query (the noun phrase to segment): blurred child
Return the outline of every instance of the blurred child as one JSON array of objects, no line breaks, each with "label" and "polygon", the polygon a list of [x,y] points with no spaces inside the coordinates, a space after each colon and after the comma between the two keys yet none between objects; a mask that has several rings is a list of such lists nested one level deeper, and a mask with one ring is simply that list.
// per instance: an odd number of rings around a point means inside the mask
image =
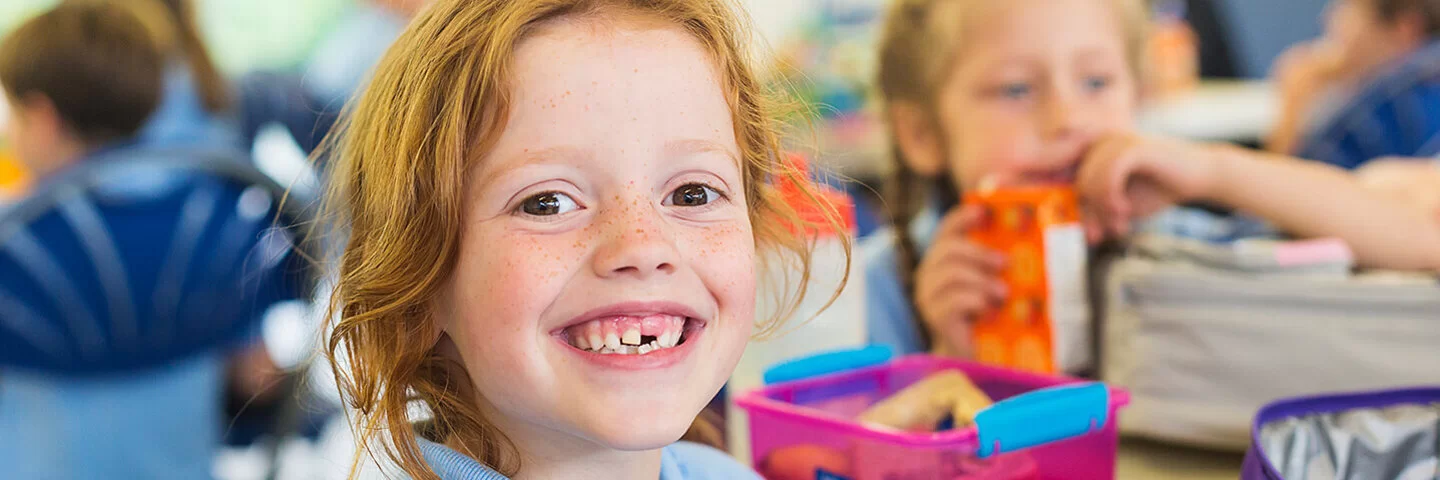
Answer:
[{"label": "blurred child", "polygon": [[1324,37],[1292,47],[1277,62],[1275,75],[1280,94],[1281,113],[1267,140],[1267,149],[1350,168],[1383,156],[1428,156],[1440,152],[1440,112],[1431,105],[1440,99],[1440,89],[1432,86],[1440,77],[1440,45],[1434,42],[1440,34],[1440,0],[1333,0],[1327,8]]},{"label": "blurred child", "polygon": [[[142,0],[69,0],[23,23],[0,43],[0,84],[12,111],[4,133],[17,158],[43,183],[105,151],[127,148],[154,109],[160,95],[164,61],[159,45],[162,33],[148,28],[160,7]],[[200,394],[206,385],[214,386],[220,369],[202,360],[169,367],[161,372],[148,372],[144,382],[106,379],[57,379],[13,368],[0,376],[0,478],[122,478],[189,479],[209,477],[220,428],[216,398]],[[117,415],[117,412],[154,411],[154,415]],[[6,311],[7,320],[19,318]]]},{"label": "blurred child", "polygon": [[[442,0],[423,10],[386,54],[340,132],[332,161],[329,206],[347,241],[331,306],[337,316],[329,349],[344,395],[358,413],[357,435],[366,447],[379,446],[409,477],[421,479],[578,478],[758,478],[716,449],[676,442],[730,375],[754,326],[757,249],[792,253],[808,268],[806,246],[789,228],[796,217],[767,181],[806,181],[780,166],[776,125],[748,58],[744,32],[729,1],[498,1]],[[408,413],[412,398],[422,400],[435,421],[418,427]]]},{"label": "blurred child", "polygon": [[959,192],[973,188],[985,177],[1011,183],[1069,183],[1084,153],[1103,133],[1130,129],[1135,112],[1146,14],[1141,2],[1128,0],[1022,0],[1011,2],[976,0],[900,0],[890,8],[881,48],[879,88],[885,102],[895,150],[894,177],[889,201],[894,232],[875,235],[861,248],[866,257],[871,341],[907,352],[926,350],[958,356],[970,356],[969,319],[1007,296],[997,276],[1006,259],[965,239],[966,231],[982,217],[977,208],[955,208]]},{"label": "blurred child", "polygon": [[48,177],[97,151],[129,143],[157,106],[164,62],[157,43],[161,35],[147,27],[135,8],[109,2],[69,1],[21,25],[0,44],[0,82],[12,111],[5,134],[17,158],[37,177]]},{"label": "blurred child", "polygon": [[861,248],[866,257],[871,341],[909,352],[926,350],[947,355],[970,356],[970,321],[979,313],[1003,302],[1008,295],[998,275],[1008,259],[967,240],[966,233],[983,217],[979,209],[956,205],[959,194],[985,181],[1009,184],[1075,183],[1088,212],[1086,222],[1092,241],[1128,234],[1132,222],[1183,201],[1209,201],[1259,217],[1286,233],[1304,237],[1339,237],[1351,245],[1361,266],[1410,269],[1440,269],[1440,224],[1419,195],[1400,196],[1389,191],[1399,182],[1410,192],[1428,192],[1435,187],[1418,174],[1383,185],[1381,173],[1353,173],[1311,162],[1292,162],[1237,148],[1142,137],[1129,133],[1135,110],[1138,46],[1144,16],[1137,2],[1114,0],[1026,0],[1002,3],[973,0],[903,0],[892,8],[881,50],[880,85],[892,130],[896,163],[891,199],[893,231],[872,237]]}]

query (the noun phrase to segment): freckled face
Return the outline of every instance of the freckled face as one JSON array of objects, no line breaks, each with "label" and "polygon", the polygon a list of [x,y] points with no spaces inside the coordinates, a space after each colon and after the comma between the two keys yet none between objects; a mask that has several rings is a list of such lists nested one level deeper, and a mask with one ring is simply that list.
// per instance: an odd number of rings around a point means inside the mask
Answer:
[{"label": "freckled face", "polygon": [[[459,262],[436,311],[481,396],[481,409],[525,451],[578,441],[619,450],[654,449],[675,441],[729,376],[750,334],[754,309],[754,237],[747,212],[732,119],[716,68],[706,50],[684,30],[662,25],[601,25],[561,20],[533,32],[515,50],[511,114],[499,141],[468,177],[467,207]],[[685,309],[705,326],[672,361],[623,368],[594,361],[557,338],[557,332],[597,309],[661,304]]]}]

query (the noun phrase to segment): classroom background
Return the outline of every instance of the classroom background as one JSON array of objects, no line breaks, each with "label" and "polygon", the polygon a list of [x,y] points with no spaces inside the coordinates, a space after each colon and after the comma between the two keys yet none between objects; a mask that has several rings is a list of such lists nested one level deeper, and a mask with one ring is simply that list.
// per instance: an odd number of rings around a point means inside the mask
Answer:
[{"label": "classroom background", "polygon": [[[236,89],[243,145],[257,169],[302,199],[314,197],[323,179],[307,158],[328,124],[366,71],[365,61],[376,59],[406,19],[365,0],[196,0],[200,30],[214,60]],[[1154,0],[1151,60],[1161,79],[1146,96],[1138,123],[1142,131],[1169,136],[1258,147],[1280,113],[1275,87],[1268,79],[1277,57],[1291,45],[1320,35],[1325,0]],[[767,49],[775,54],[779,81],[787,82],[815,111],[814,129],[798,132],[792,148],[808,157],[817,177],[849,195],[856,207],[855,238],[864,239],[885,224],[881,196],[890,150],[869,83],[875,75],[875,47],[883,0],[749,0],[745,2]],[[271,393],[258,402],[230,393],[213,428],[223,433],[224,443],[210,460],[214,477],[223,480],[344,478],[355,450],[327,368],[311,368],[302,374],[261,379]],[[1199,415],[1164,425],[1172,434],[1124,434],[1118,450],[1117,479],[1234,479],[1240,475],[1244,448],[1204,441],[1208,421]],[[278,301],[263,312],[256,326],[270,361],[286,372],[312,365],[319,303],[325,292],[322,281],[303,298]],[[0,145],[0,205],[19,203],[36,185]],[[30,16],[57,3],[52,0],[5,0],[0,3],[0,36]],[[144,407],[142,398],[136,412],[118,412],[114,415],[167,415]],[[0,365],[0,390],[6,387],[7,366]],[[1440,382],[1431,365],[1429,380]],[[109,421],[102,415],[90,421]]]}]

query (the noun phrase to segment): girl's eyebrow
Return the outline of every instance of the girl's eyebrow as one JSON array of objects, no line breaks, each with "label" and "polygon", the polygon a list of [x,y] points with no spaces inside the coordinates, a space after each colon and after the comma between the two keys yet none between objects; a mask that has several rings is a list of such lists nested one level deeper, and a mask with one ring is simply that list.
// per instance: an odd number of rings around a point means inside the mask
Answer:
[{"label": "girl's eyebrow", "polygon": [[477,187],[477,191],[482,191],[512,172],[537,163],[557,163],[561,160],[586,160],[594,157],[593,152],[578,147],[562,145],[535,150],[527,149],[515,158],[511,158],[506,164],[486,174]]},{"label": "girl's eyebrow", "polygon": [[[595,158],[594,152],[574,146],[561,145],[535,150],[527,150],[516,157],[508,160],[505,165],[487,173],[477,186],[477,190],[483,191],[512,172],[536,164],[550,164],[566,162],[585,161]],[[704,153],[721,153],[739,165],[739,155],[731,148],[712,140],[696,138],[687,138],[668,141],[664,146],[662,152],[665,158],[673,158]]]},{"label": "girl's eyebrow", "polygon": [[672,140],[667,142],[663,151],[665,157],[669,158],[702,153],[720,153],[730,158],[738,164],[740,155],[732,148],[712,140],[695,138]]}]

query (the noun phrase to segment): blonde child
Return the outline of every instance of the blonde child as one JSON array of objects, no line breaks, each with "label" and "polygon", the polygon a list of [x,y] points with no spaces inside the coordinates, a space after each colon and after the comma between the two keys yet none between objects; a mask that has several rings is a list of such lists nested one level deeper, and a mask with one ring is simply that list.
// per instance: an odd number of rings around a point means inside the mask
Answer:
[{"label": "blonde child", "polygon": [[[1289,234],[1304,237],[1339,237],[1350,244],[1361,266],[1413,269],[1440,269],[1440,222],[1415,195],[1398,195],[1374,176],[1311,162],[1295,162],[1243,149],[1137,136],[1129,132],[1135,111],[1137,66],[1144,14],[1139,2],[1120,0],[1025,0],[1004,3],[973,0],[904,0],[892,7],[881,51],[880,83],[895,144],[895,176],[891,199],[893,231],[874,236],[861,247],[866,258],[871,340],[904,351],[928,350],[947,355],[970,356],[969,320],[1005,300],[1007,294],[998,274],[1008,259],[966,240],[966,232],[982,217],[978,210],[957,205],[958,194],[988,180],[1004,185],[1047,183],[1074,184],[1080,192],[1091,241],[1129,234],[1132,222],[1182,202],[1209,201],[1258,217]],[[1426,192],[1435,187],[1418,176],[1406,176],[1406,191]]]},{"label": "blonde child", "polygon": [[[338,316],[329,347],[345,396],[358,415],[357,435],[415,479],[571,478],[757,478],[719,451],[677,441],[730,375],[754,326],[757,250],[789,252],[808,265],[805,244],[786,227],[796,218],[767,182],[796,175],[780,168],[776,128],[745,53],[748,46],[732,5],[708,0],[640,1],[441,0],[421,11],[382,60],[337,138],[328,196],[335,226],[346,236],[332,308]],[[407,412],[412,399],[422,402],[434,420],[418,427]]]},{"label": "blonde child", "polygon": [[978,210],[956,207],[957,192],[972,189],[985,178],[1007,183],[1069,183],[1089,146],[1107,132],[1129,130],[1135,113],[1146,12],[1138,0],[1022,0],[1011,2],[976,0],[902,0],[890,8],[881,47],[879,86],[891,127],[895,161],[890,199],[893,230],[873,237],[861,249],[866,256],[871,340],[907,352],[927,350],[966,357],[970,352],[968,318],[1007,297],[997,275],[1006,259],[965,240],[965,232],[981,217]]}]

